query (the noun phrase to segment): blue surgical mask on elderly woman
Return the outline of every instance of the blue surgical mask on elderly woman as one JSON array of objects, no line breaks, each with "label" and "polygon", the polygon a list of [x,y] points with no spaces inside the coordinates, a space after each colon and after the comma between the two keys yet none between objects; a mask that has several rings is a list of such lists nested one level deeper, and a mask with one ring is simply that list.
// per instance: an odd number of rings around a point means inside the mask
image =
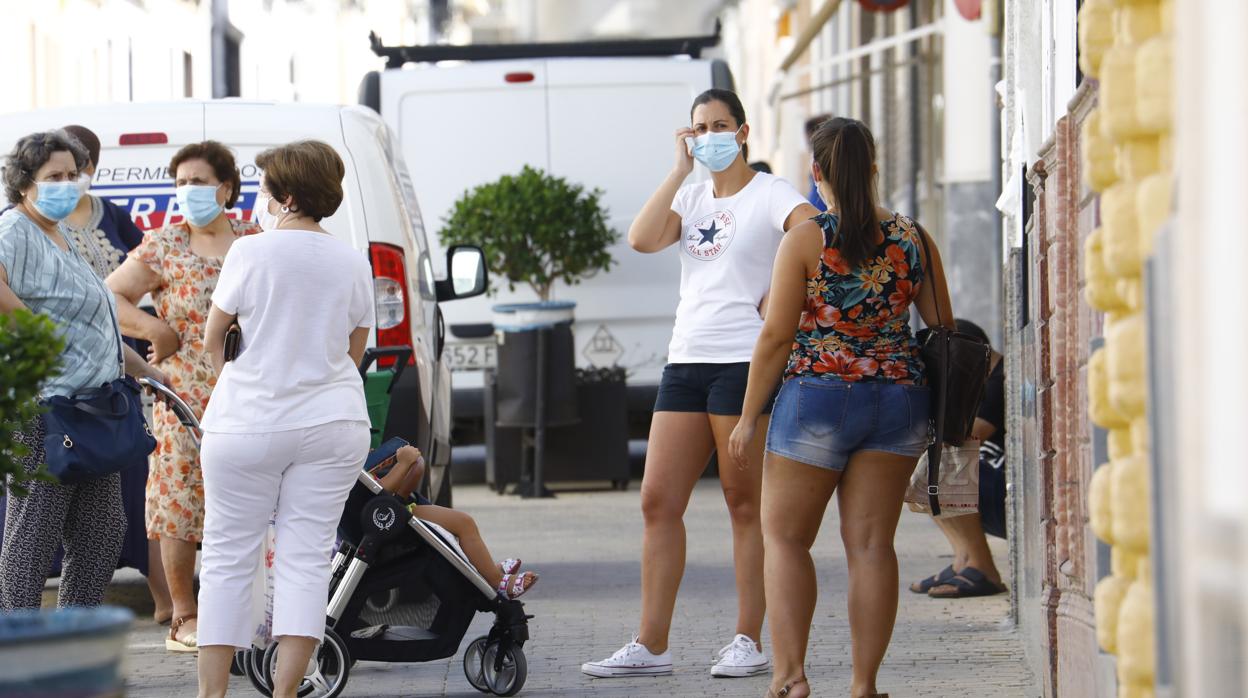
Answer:
[{"label": "blue surgical mask on elderly woman", "polygon": [[221,186],[203,185],[183,185],[176,188],[176,197],[180,212],[191,225],[198,227],[204,227],[217,218],[223,210],[221,205],[217,200],[217,192]]},{"label": "blue surgical mask on elderly woman", "polygon": [[736,141],[736,136],[740,131],[740,127],[735,132],[710,132],[694,138],[691,150],[692,156],[713,172],[719,172],[728,168],[736,158],[740,151],[740,146]]},{"label": "blue surgical mask on elderly woman", "polygon": [[77,205],[82,195],[78,181],[74,180],[61,182],[37,182],[37,198],[33,203],[33,207],[43,216],[50,220],[58,222],[69,216]]}]

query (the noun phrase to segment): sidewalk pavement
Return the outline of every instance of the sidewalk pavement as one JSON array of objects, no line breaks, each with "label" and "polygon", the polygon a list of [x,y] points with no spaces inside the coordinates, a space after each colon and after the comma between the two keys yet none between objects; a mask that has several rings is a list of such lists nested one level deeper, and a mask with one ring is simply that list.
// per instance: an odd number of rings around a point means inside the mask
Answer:
[{"label": "sidewalk pavement", "polygon": [[[530,674],[522,696],[648,696],[671,695],[763,696],[769,679],[711,679],[712,653],[730,641],[734,633],[735,601],[729,522],[717,481],[700,481],[687,513],[688,559],[673,626],[672,648],[676,671],[671,677],[594,680],[579,673],[581,662],[606,657],[628,641],[637,626],[641,529],[638,491],[561,493],[556,499],[530,500],[499,496],[482,486],[456,488],[456,506],[475,516],[495,558],[520,557],[543,578],[525,598],[527,611],[535,615],[526,652]],[[896,630],[880,676],[879,688],[895,698],[918,696],[1010,697],[1040,695],[1035,676],[1027,667],[1020,639],[1008,620],[1007,597],[939,601],[907,592],[903,586],[948,565],[949,550],[937,528],[920,515],[904,512],[897,539],[903,589]],[[816,696],[847,696],[851,653],[846,616],[846,573],[834,505],[830,508],[814,552],[820,591],[808,660],[808,675]],[[139,618],[130,637],[126,668],[130,698],[164,698],[195,695],[195,657],[165,652],[163,641],[167,629],[150,621],[151,605],[143,579],[130,570],[119,572],[108,600],[132,607]],[[416,696],[482,696],[469,686],[462,671],[462,646],[487,630],[491,617],[479,615],[455,658],[424,664],[358,663],[343,695],[393,698]],[[245,678],[232,678],[231,695],[257,695]],[[1003,541],[992,541],[998,562],[1007,560]]]}]

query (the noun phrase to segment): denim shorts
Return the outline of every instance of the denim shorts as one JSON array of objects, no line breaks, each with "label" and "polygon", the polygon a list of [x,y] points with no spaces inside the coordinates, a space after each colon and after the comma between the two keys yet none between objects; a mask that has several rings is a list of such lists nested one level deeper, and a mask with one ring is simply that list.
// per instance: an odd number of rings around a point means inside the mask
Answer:
[{"label": "denim shorts", "polygon": [[[676,363],[665,366],[662,376],[654,409],[655,412],[690,412],[729,416],[739,416],[742,412],[749,371],[749,362],[723,364],[699,363]],[[764,408],[765,415],[771,412],[771,398]]]},{"label": "denim shorts", "polygon": [[881,382],[846,382],[839,379],[802,376],[787,380],[777,396],[767,437],[766,451],[806,464],[843,472],[851,455],[859,451],[878,451],[917,458],[929,444],[930,391],[928,387]]}]

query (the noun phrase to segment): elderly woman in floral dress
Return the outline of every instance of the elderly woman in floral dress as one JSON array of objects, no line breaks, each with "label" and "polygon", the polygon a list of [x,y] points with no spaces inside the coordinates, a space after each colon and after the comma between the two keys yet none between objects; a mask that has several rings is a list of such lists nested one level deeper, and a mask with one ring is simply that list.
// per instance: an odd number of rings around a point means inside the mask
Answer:
[{"label": "elderly woman in floral dress", "polygon": [[[169,167],[175,181],[180,220],[150,234],[107,281],[118,297],[119,319],[125,333],[151,342],[150,359],[169,374],[175,390],[201,418],[217,377],[203,344],[204,326],[223,260],[235,239],[260,231],[254,224],[226,216],[239,199],[241,182],[232,152],[219,142],[209,141],[187,145],[174,155]],[[197,447],[171,410],[159,403],[155,409],[153,429],[159,443],[147,487],[146,523],[149,538],[159,539],[167,579],[173,602],[173,620],[165,648],[178,652],[197,652],[197,605],[193,584],[197,544],[203,539],[204,491]],[[135,304],[146,293],[151,293],[157,308],[156,318],[138,309]]]}]

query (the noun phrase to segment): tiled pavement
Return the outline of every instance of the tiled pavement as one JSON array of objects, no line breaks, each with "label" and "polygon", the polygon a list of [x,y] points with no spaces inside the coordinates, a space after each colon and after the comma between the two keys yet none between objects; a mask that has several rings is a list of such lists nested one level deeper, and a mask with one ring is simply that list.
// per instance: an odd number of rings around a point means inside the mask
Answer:
[{"label": "tiled pavement", "polygon": [[[709,675],[712,653],[732,638],[735,605],[728,517],[716,483],[705,479],[697,488],[686,518],[690,543],[687,569],[677,607],[672,644],[677,670],[670,678],[592,680],[579,673],[580,662],[607,656],[629,639],[635,628],[639,602],[640,512],[636,486],[629,492],[563,492],[556,499],[531,501],[499,496],[480,486],[461,487],[456,490],[457,506],[475,515],[496,557],[518,556],[543,575],[540,583],[526,598],[528,612],[535,614],[526,650],[530,674],[522,696],[647,696],[676,695],[763,696],[767,679],[712,680]],[[941,601],[903,591],[897,628],[880,679],[880,688],[896,698],[907,696],[1039,696],[1034,674],[1027,668],[1016,632],[1009,624],[1007,597]],[[835,507],[831,507],[813,554],[822,579],[807,671],[816,695],[847,696],[850,661],[845,605],[846,574],[837,531]],[[127,660],[128,694],[134,698],[194,696],[195,658],[165,652],[162,629],[151,622],[145,585],[133,572],[120,572],[110,600],[132,606],[144,618],[135,624]],[[450,660],[411,665],[362,662],[352,670],[345,696],[480,696],[465,680],[460,655]],[[897,539],[903,581],[919,578],[947,565],[948,550],[936,528],[921,516],[905,512]],[[245,679],[233,679],[231,695],[256,695]],[[487,629],[491,617],[478,616],[464,643]],[[1005,560],[1004,543],[993,541],[998,560]]]}]

